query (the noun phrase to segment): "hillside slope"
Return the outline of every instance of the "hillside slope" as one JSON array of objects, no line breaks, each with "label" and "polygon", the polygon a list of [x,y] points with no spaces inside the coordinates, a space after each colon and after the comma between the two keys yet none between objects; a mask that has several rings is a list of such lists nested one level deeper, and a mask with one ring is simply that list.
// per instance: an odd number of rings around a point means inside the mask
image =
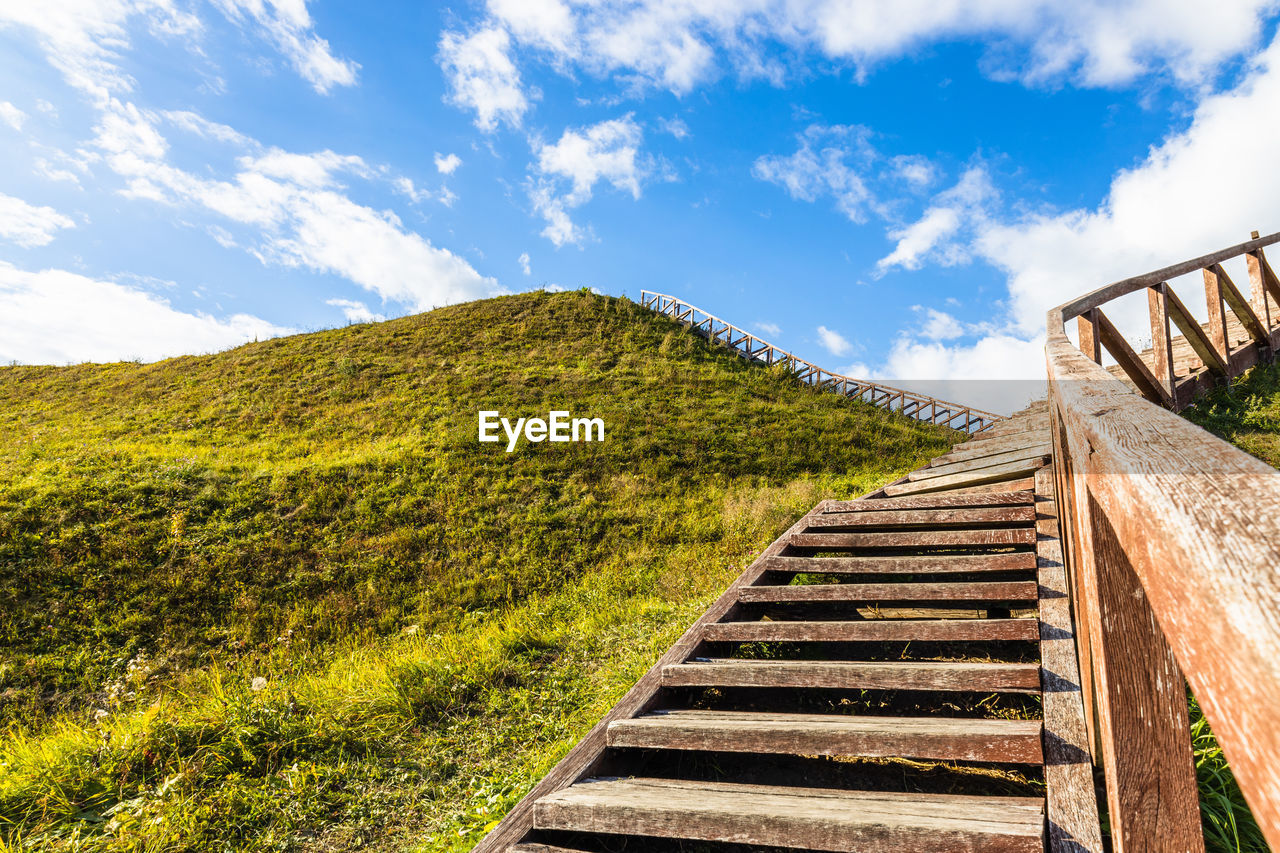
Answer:
[{"label": "hillside slope", "polygon": [[[0,714],[12,725],[0,755],[0,834],[6,841],[69,849],[330,849],[370,843],[393,850],[412,839],[424,849],[463,849],[625,689],[758,548],[821,497],[853,495],[891,479],[949,444],[953,434],[803,388],[783,372],[749,364],[626,301],[578,293],[531,293],[447,308],[408,318],[263,342],[215,355],[149,364],[0,369]],[[604,443],[523,444],[514,452],[475,440],[480,409],[528,418],[557,408],[606,421]]]}]

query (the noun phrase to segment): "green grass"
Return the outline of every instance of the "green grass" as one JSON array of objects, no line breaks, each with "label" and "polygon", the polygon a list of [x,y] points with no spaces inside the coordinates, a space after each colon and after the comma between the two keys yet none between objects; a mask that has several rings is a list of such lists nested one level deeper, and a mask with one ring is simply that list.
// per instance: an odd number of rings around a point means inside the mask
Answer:
[{"label": "green grass", "polygon": [[[1273,466],[1280,469],[1280,365],[1256,367],[1232,386],[1216,389],[1183,413],[1189,420]],[[1191,699],[1192,734],[1206,840],[1211,853],[1266,853],[1269,849],[1247,805],[1223,754],[1197,703]]]},{"label": "green grass", "polygon": [[[537,293],[466,304],[403,319],[252,344],[226,353],[156,363],[0,368],[0,718],[8,728],[0,750],[0,844],[16,849],[100,851],[414,849],[463,852],[582,735],[765,544],[821,498],[854,496],[892,479],[948,446],[953,434],[803,388],[784,371],[753,366],[628,302],[582,293]],[[553,407],[606,420],[605,443],[523,445],[514,453],[476,441],[476,411],[543,417]]]}]

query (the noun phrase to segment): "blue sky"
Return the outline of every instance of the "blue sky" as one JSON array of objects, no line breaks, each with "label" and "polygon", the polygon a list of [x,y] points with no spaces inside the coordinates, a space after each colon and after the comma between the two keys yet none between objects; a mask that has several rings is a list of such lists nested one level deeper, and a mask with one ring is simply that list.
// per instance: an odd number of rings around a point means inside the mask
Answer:
[{"label": "blue sky", "polygon": [[[0,6],[0,361],[64,364],[214,351],[259,337],[395,316],[503,292],[588,286],[637,299],[641,287],[677,295],[832,369],[901,382],[1041,377],[1044,310],[1080,291],[1280,227],[1280,170],[1273,168],[1280,123],[1280,54],[1273,1],[1075,3],[993,0],[764,0],[687,2],[515,0],[437,5],[248,0],[52,0]],[[1141,305],[1118,319],[1138,329]]]}]

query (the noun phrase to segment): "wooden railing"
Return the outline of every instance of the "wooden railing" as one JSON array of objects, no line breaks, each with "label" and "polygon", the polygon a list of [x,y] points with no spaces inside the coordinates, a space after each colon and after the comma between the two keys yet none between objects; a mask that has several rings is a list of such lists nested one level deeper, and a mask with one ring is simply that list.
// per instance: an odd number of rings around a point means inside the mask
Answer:
[{"label": "wooden railing", "polygon": [[852,378],[823,369],[690,304],[669,295],[641,290],[641,305],[685,324],[694,332],[732,349],[744,358],[769,365],[784,364],[803,382],[813,387],[833,392],[854,400],[861,400],[920,421],[945,425],[972,435],[987,430],[1005,416],[879,383]]},{"label": "wooden railing", "polygon": [[[1199,391],[1270,358],[1278,339],[1280,289],[1262,251],[1280,237],[1277,233],[1097,290],[1048,312],[1047,354],[1054,461],[1084,694],[1094,759],[1104,768],[1114,850],[1203,851],[1184,684],[1188,683],[1204,710],[1255,817],[1273,848],[1280,849],[1280,472],[1174,415]],[[1101,309],[1114,298],[1145,290],[1149,296],[1153,350],[1144,358],[1123,338]],[[1203,269],[1210,327],[1202,327],[1168,286],[1169,279]],[[1252,301],[1246,301],[1221,266],[1243,256],[1253,282]],[[1129,383],[1100,366],[1100,348],[1110,351]],[[1078,319],[1082,351],[1067,338],[1064,322]],[[1171,337],[1170,322],[1183,336]]]}]

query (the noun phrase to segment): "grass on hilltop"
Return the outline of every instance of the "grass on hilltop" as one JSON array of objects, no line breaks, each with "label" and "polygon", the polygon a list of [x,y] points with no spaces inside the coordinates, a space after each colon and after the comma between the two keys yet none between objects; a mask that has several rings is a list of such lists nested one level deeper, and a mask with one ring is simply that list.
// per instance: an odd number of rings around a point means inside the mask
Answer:
[{"label": "grass on hilltop", "polygon": [[[579,293],[534,293],[460,305],[404,319],[255,343],[224,353],[157,363],[0,368],[0,717],[9,726],[0,750],[0,846],[79,851],[466,849],[592,725],[750,560],[753,554],[821,498],[867,492],[945,449],[955,434],[809,390],[781,369],[750,365],[628,301]],[[504,446],[476,442],[476,411],[542,417],[551,407],[606,420],[604,443]]]}]

